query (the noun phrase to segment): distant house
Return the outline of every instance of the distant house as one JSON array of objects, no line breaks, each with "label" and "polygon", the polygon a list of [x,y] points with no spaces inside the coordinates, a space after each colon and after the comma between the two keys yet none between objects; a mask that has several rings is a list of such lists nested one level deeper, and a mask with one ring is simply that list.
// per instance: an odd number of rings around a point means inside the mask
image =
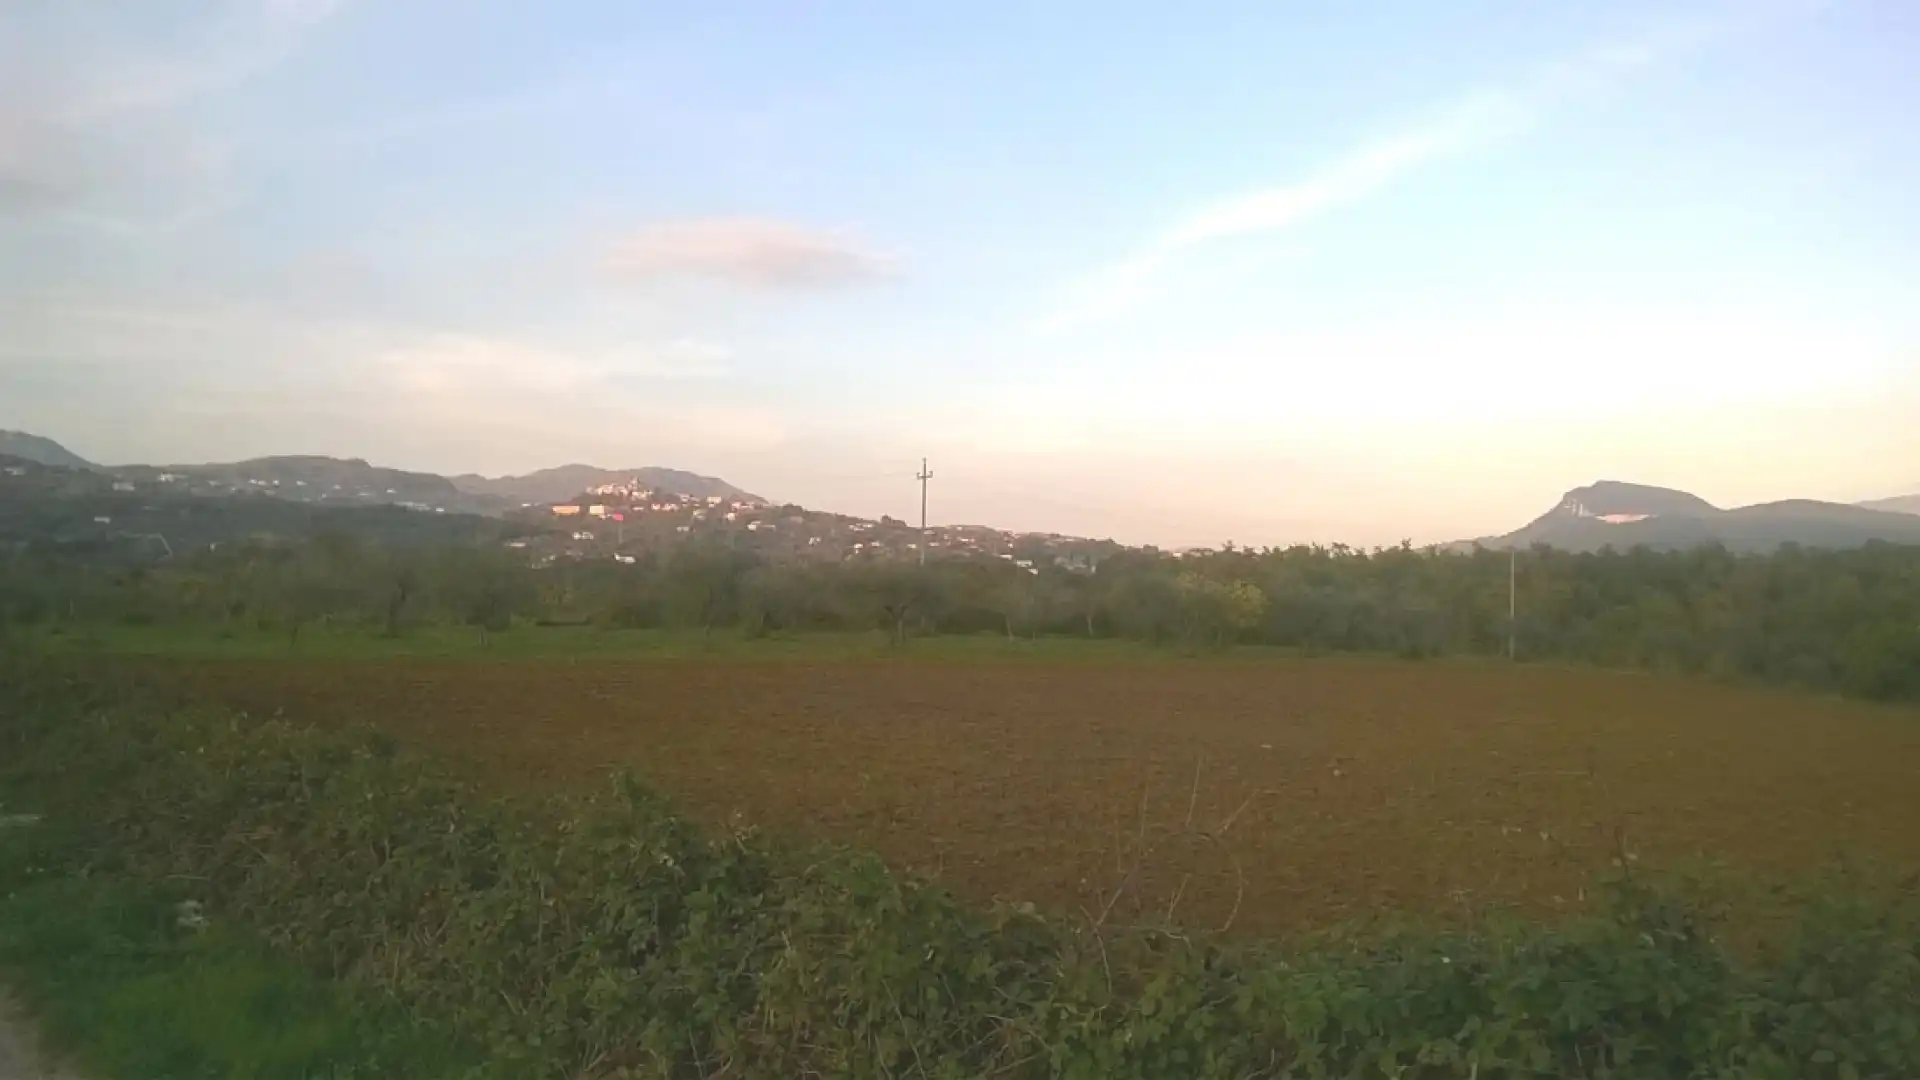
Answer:
[{"label": "distant house", "polygon": [[587,507],[587,513],[591,516],[597,518],[605,518],[608,513],[608,509],[606,505],[600,504],[594,504]]},{"label": "distant house", "polygon": [[704,500],[708,506],[718,506],[724,501],[724,497],[719,495],[713,495],[708,497]]},{"label": "distant house", "polygon": [[562,504],[560,505],[555,505],[551,508],[552,512],[555,516],[564,517],[577,516],[581,514],[582,510],[581,506],[570,504]]},{"label": "distant house", "polygon": [[637,559],[634,555],[617,554],[613,556],[615,562],[626,565],[632,565],[636,563]]}]

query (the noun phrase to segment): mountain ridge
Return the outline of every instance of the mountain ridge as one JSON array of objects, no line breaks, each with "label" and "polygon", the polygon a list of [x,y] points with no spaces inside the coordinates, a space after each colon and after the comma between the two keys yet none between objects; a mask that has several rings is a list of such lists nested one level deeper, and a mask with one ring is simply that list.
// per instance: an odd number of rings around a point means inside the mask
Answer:
[{"label": "mountain ridge", "polygon": [[1888,512],[1912,515],[1920,515],[1920,485],[1916,485],[1915,493],[1868,501],[1857,504],[1863,508]]},{"label": "mountain ridge", "polygon": [[375,465],[362,458],[325,455],[273,455],[226,462],[100,466],[77,456],[53,439],[24,432],[0,431],[0,456],[54,468],[81,469],[107,474],[128,482],[169,485],[206,494],[252,493],[309,502],[390,504],[450,512],[501,513],[532,503],[555,503],[574,498],[600,486],[635,483],[664,494],[703,498],[715,495],[764,502],[722,479],[671,467],[653,466],[614,470],[574,463],[521,475],[490,478],[471,473],[453,476]]},{"label": "mountain ridge", "polygon": [[517,476],[487,477],[472,473],[458,474],[447,479],[464,493],[500,498],[522,503],[558,502],[602,486],[637,482],[664,493],[699,498],[714,496],[764,501],[721,479],[671,467],[649,466],[625,469],[608,469],[576,462]]},{"label": "mountain ridge", "polygon": [[52,467],[87,469],[97,468],[94,464],[81,457],[54,440],[26,432],[0,429],[0,457],[10,457]]},{"label": "mountain ridge", "polygon": [[[313,455],[278,455],[225,463],[103,466],[88,462],[52,439],[20,431],[0,430],[0,456],[57,468],[88,470],[128,481],[177,485],[204,494],[252,493],[317,503],[370,505],[390,504],[419,509],[499,515],[527,505],[562,503],[605,487],[637,487],[694,499],[717,497],[767,502],[719,478],[660,465],[611,470],[577,462],[516,476],[488,477],[469,472],[452,476],[372,465],[364,459]],[[1794,499],[1724,509],[1686,491],[1614,480],[1601,480],[1566,492],[1555,506],[1521,528],[1505,534],[1438,546],[1456,550],[1545,545],[1576,551],[1637,547],[1674,548],[1719,542],[1737,550],[1766,551],[1788,543],[1822,547],[1853,547],[1877,540],[1920,544],[1920,493],[1853,504]]]},{"label": "mountain ridge", "polygon": [[1790,543],[1810,547],[1858,547],[1874,541],[1920,543],[1920,516],[1860,505],[1805,499],[1790,499],[1723,509],[1691,493],[1674,489],[1604,480],[1567,491],[1553,508],[1514,532],[1452,546],[1503,549],[1541,545],[1573,551],[1624,550],[1635,547],[1682,548],[1717,543],[1738,551],[1769,551]]}]

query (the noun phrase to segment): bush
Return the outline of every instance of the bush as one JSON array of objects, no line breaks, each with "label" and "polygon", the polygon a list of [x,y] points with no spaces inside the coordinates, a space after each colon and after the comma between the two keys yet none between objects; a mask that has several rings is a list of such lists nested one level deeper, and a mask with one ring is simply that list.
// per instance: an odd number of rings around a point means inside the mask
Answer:
[{"label": "bush", "polygon": [[1722,947],[1703,911],[1641,881],[1614,881],[1604,912],[1552,926],[1504,922],[1471,931],[1319,936],[1281,945],[1053,921],[1016,905],[977,910],[853,851],[794,849],[744,829],[704,836],[630,778],[588,796],[527,806],[500,802],[398,752],[388,740],[206,712],[168,715],[43,670],[16,672],[0,689],[3,781],[149,880],[191,880],[208,911],[244,926],[326,975],[390,995],[439,1036],[483,1046],[509,1073],[533,1076],[1583,1077],[1682,1076],[1920,1076],[1920,905],[1913,882],[1869,901],[1863,889],[1810,909],[1803,932],[1785,949],[1747,960]]}]

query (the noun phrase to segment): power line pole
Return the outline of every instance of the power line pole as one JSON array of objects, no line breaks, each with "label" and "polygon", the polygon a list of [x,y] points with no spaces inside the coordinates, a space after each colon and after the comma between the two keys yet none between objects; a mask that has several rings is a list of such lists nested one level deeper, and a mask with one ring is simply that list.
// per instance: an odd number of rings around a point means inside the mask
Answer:
[{"label": "power line pole", "polygon": [[921,512],[918,548],[920,565],[925,565],[927,546],[927,484],[933,475],[928,467],[927,459],[923,457],[921,470],[915,475],[921,486]]},{"label": "power line pole", "polygon": [[1517,548],[1510,547],[1509,578],[1509,601],[1508,656],[1511,663],[1516,659],[1517,591]]}]

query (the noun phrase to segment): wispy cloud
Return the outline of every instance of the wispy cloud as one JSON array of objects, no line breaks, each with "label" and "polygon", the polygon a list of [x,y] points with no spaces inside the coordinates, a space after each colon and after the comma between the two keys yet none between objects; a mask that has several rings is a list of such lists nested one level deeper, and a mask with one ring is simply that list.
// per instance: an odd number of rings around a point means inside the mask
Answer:
[{"label": "wispy cloud", "polygon": [[1360,143],[1349,152],[1296,181],[1233,195],[1189,213],[1129,254],[1070,285],[1059,303],[1038,321],[1042,332],[1063,330],[1112,318],[1149,298],[1159,277],[1176,261],[1209,244],[1234,238],[1280,233],[1337,210],[1365,201],[1427,167],[1525,133],[1559,100],[1603,87],[1629,72],[1712,41],[1735,28],[1727,20],[1687,19],[1670,22],[1634,40],[1600,44],[1575,56],[1545,65],[1512,89],[1498,89],[1470,96],[1392,135]]},{"label": "wispy cloud", "polygon": [[87,125],[163,108],[199,95],[238,86],[283,62],[308,32],[348,8],[348,0],[252,0],[219,8],[219,14],[187,29],[182,46],[112,50],[100,59],[112,62],[80,67],[65,63],[52,71],[58,102],[49,112],[49,119],[64,124]]},{"label": "wispy cloud", "polygon": [[[660,455],[768,449],[788,436],[783,413],[745,400],[730,380],[733,352],[722,343],[688,336],[626,338],[617,331],[555,338],[464,327],[444,329],[393,322],[293,317],[275,308],[226,303],[155,305],[47,294],[24,297],[0,296],[0,322],[10,333],[0,345],[0,404],[52,414],[82,401],[88,415],[137,417],[171,445],[207,445],[207,456],[280,451],[307,444],[302,433],[355,431],[357,453],[401,455],[461,448],[461,467],[519,470],[573,457],[594,446]],[[143,452],[182,459],[203,451],[179,449]]]},{"label": "wispy cloud", "polygon": [[443,393],[483,386],[505,395],[523,393],[588,394],[611,383],[715,379],[726,375],[729,351],[711,343],[682,338],[661,344],[585,353],[528,344],[504,338],[458,334],[436,334],[403,341],[376,354],[375,368],[394,388],[415,393]]},{"label": "wispy cloud", "polygon": [[602,268],[610,277],[631,282],[675,278],[703,278],[741,287],[770,290],[805,290],[871,283],[891,276],[892,264],[843,235],[779,221],[759,219],[710,219],[659,224],[610,244],[603,253]]},{"label": "wispy cloud", "polygon": [[1247,234],[1279,231],[1375,193],[1403,175],[1442,158],[1461,153],[1528,122],[1528,109],[1505,95],[1493,95],[1458,106],[1427,125],[1362,147],[1299,183],[1249,192],[1202,210],[1175,227],[1158,242],[1160,247],[1174,249]]},{"label": "wispy cloud", "polygon": [[118,17],[83,5],[49,7],[41,16],[0,6],[0,214],[41,216],[122,233],[172,230],[208,216],[219,205],[218,183],[225,171],[223,151],[179,119],[175,108],[207,94],[231,90],[272,69],[292,53],[309,32],[347,7],[347,0],[246,0],[222,5],[172,28],[163,44],[138,29],[144,14],[130,7]]},{"label": "wispy cloud", "polygon": [[34,212],[69,204],[84,194],[89,184],[88,169],[79,148],[59,132],[26,115],[0,107],[0,214]]}]

